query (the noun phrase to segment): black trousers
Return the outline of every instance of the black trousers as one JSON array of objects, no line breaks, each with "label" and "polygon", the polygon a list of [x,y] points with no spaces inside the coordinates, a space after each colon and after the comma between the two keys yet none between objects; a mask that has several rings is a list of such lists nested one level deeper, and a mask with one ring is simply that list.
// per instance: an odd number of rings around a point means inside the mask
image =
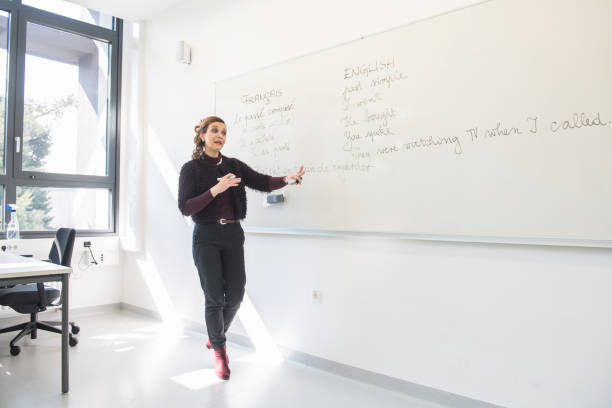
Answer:
[{"label": "black trousers", "polygon": [[246,281],[244,255],[244,231],[239,223],[221,225],[217,223],[203,224],[196,223],[194,228],[192,249],[194,261],[198,271],[202,288],[205,296],[205,320],[210,341],[213,347],[224,346],[226,339],[225,335],[243,299]]}]

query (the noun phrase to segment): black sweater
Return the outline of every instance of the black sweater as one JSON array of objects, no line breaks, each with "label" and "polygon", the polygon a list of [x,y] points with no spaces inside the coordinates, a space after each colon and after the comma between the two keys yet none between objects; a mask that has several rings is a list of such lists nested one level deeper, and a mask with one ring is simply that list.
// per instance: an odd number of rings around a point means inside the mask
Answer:
[{"label": "black sweater", "polygon": [[[185,215],[185,204],[187,200],[208,192],[218,182],[217,178],[230,173],[242,179],[239,185],[228,189],[233,207],[235,219],[242,219],[246,217],[247,207],[246,191],[245,186],[257,190],[267,192],[272,191],[277,183],[271,183],[271,177],[257,172],[238,159],[222,156],[222,162],[218,165],[213,161],[204,158],[191,160],[182,166],[179,178],[178,207],[182,214]],[[213,200],[210,204],[205,206],[202,210],[192,215],[193,221],[197,223],[217,222],[218,213],[217,208],[218,200]]]}]

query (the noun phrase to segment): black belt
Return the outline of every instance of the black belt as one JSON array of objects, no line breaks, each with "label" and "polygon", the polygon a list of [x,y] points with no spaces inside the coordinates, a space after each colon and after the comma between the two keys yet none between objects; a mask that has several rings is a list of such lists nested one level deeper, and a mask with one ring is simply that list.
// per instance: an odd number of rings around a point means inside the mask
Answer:
[{"label": "black belt", "polygon": [[226,219],[222,218],[216,221],[219,224],[223,225],[233,223],[238,223],[239,221],[240,220],[230,219]]}]

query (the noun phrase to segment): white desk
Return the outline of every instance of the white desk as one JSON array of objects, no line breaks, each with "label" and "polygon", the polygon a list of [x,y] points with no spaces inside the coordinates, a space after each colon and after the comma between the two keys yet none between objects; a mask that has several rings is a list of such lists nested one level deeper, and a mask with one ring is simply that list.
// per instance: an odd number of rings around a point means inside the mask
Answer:
[{"label": "white desk", "polygon": [[71,268],[9,253],[0,252],[0,286],[34,283],[38,283],[56,281],[62,281],[62,297],[61,301],[62,309],[62,361],[61,365],[62,385],[61,384],[62,393],[67,393],[69,389],[69,363],[68,359],[69,319],[68,315],[69,305],[68,299],[69,287],[69,278],[72,271]]}]

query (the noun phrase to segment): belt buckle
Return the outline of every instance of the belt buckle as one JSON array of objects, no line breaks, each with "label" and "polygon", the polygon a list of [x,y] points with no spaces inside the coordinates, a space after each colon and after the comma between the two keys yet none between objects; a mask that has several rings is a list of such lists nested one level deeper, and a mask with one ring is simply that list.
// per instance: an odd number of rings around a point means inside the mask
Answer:
[{"label": "belt buckle", "polygon": [[218,220],[218,223],[221,225],[225,225],[227,224],[226,219],[222,218]]}]

